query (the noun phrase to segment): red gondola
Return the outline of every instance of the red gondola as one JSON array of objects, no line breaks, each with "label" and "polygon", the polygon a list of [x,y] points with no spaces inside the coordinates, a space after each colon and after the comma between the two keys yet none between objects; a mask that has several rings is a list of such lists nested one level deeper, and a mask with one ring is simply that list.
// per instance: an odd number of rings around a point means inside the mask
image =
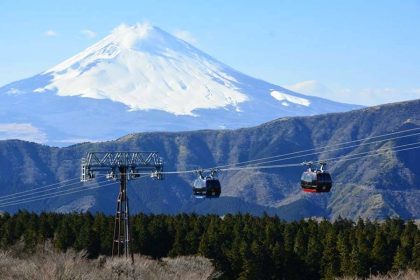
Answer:
[{"label": "red gondola", "polygon": [[332,186],[332,180],[331,176],[328,172],[323,169],[326,163],[323,162],[319,163],[321,168],[317,169],[312,167],[313,163],[304,163],[309,166],[308,170],[304,172],[301,177],[301,187],[304,192],[310,192],[314,193],[329,192]]}]

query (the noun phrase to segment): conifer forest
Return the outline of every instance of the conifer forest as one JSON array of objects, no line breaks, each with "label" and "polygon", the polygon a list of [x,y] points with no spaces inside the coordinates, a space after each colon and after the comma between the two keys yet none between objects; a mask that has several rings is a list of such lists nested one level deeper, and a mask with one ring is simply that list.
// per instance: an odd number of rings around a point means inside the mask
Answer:
[{"label": "conifer forest", "polygon": [[[194,214],[184,214],[175,216],[139,214],[132,216],[132,249],[134,253],[157,259],[168,257],[191,256],[205,257],[213,263],[218,279],[334,279],[340,277],[364,277],[409,269],[420,270],[420,231],[414,221],[404,221],[400,219],[388,219],[381,222],[365,221],[361,219],[355,221],[339,219],[333,222],[325,220],[304,220],[293,222],[286,222],[276,217],[265,215],[258,217],[246,214],[226,215],[222,217],[214,215],[201,216]],[[64,252],[68,250],[86,251],[87,257],[91,259],[111,255],[114,221],[114,217],[98,213],[94,215],[90,213],[74,213],[70,214],[46,213],[37,214],[24,211],[20,211],[14,215],[4,214],[0,217],[0,245],[2,250],[7,250],[19,243],[23,244],[23,250],[31,254],[39,245],[50,241],[57,252]]]}]

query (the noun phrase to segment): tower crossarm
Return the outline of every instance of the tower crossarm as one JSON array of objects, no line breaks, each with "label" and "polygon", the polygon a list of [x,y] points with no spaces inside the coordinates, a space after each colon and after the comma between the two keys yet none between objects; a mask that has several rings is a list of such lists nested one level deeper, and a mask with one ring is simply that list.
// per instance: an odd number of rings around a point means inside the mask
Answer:
[{"label": "tower crossarm", "polygon": [[159,156],[157,152],[130,152],[118,151],[116,152],[88,152],[85,158],[82,159],[82,181],[86,181],[94,177],[95,172],[117,172],[122,169],[135,175],[141,172],[151,172],[155,178],[161,179],[161,176],[155,176],[163,171],[163,161]]}]

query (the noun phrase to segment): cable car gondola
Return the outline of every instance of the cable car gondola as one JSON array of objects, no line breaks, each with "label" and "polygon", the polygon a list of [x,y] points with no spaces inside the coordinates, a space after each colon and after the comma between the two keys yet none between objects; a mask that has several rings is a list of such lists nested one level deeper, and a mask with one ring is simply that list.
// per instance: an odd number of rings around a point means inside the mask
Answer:
[{"label": "cable car gondola", "polygon": [[220,196],[221,192],[221,185],[217,177],[217,171],[215,170],[211,170],[210,175],[206,176],[203,175],[203,170],[201,170],[197,171],[198,174],[198,178],[194,181],[193,186],[193,195],[197,198],[217,198]]},{"label": "cable car gondola", "polygon": [[308,170],[304,172],[301,177],[301,187],[304,192],[310,192],[314,193],[329,192],[332,186],[332,181],[331,176],[328,172],[324,170],[325,162],[319,162],[320,167],[319,169],[313,168],[313,162],[305,163],[304,164],[309,166]]}]

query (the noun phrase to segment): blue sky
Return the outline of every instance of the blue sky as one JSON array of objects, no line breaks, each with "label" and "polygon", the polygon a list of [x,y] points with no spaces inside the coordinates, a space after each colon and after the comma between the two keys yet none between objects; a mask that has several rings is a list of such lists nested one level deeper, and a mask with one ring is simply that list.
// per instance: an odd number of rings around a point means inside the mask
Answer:
[{"label": "blue sky", "polygon": [[339,101],[370,105],[415,98],[420,98],[420,1],[411,0],[397,1],[267,1],[105,1],[36,1],[0,0],[0,85],[34,75],[47,69],[82,50],[106,35],[120,23],[133,24],[146,21],[167,31],[189,40],[199,48],[221,61],[249,75],[308,94],[321,96]]}]

